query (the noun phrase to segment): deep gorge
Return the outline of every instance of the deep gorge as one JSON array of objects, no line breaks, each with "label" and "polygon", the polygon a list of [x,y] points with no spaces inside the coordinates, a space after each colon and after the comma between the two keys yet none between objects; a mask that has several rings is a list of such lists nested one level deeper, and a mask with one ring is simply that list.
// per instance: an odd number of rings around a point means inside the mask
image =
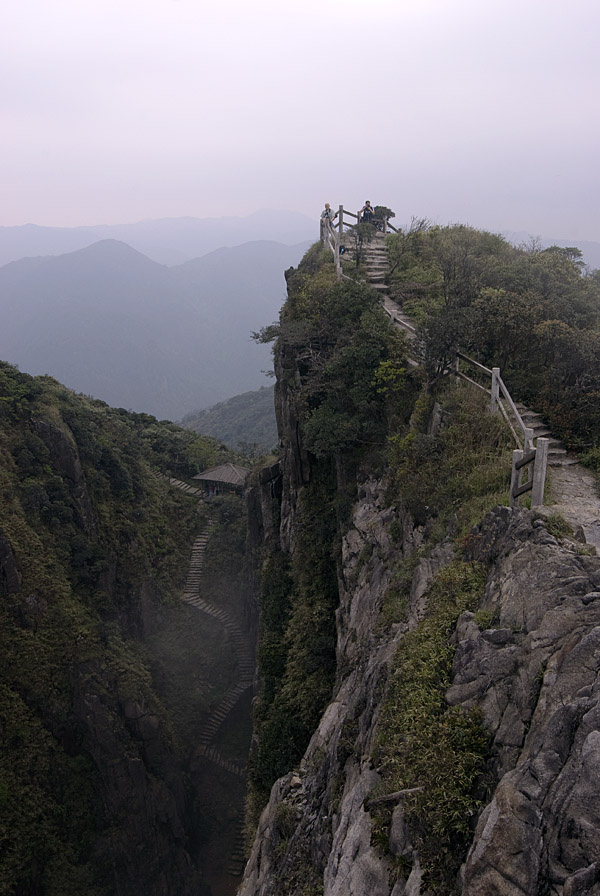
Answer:
[{"label": "deep gorge", "polygon": [[[222,446],[147,415],[129,413],[69,392],[49,377],[31,377],[0,364],[0,629],[1,681],[0,894],[193,896],[245,896],[424,896],[428,894],[598,894],[598,655],[600,568],[597,556],[557,515],[505,507],[512,447],[509,433],[476,392],[439,374],[454,337],[483,332],[482,294],[492,310],[510,301],[501,277],[527,292],[526,313],[554,315],[576,311],[590,350],[598,297],[573,260],[564,255],[526,259],[492,237],[459,232],[401,234],[391,246],[392,284],[424,329],[426,364],[409,366],[406,341],[393,330],[368,285],[337,281],[330,257],[316,245],[287,276],[288,298],[278,323],[262,333],[274,346],[279,452],[254,468],[246,495],[201,503],[169,486],[169,475],[185,480],[224,457]],[[571,377],[572,344],[560,326],[558,343],[548,343],[549,326],[536,325],[536,340],[555,360],[550,386],[537,353],[492,326],[485,351],[505,350],[508,375],[563,425],[562,436],[578,449],[595,438],[594,421],[576,413],[595,385],[587,374],[580,389]],[[221,722],[210,745],[202,736],[214,712],[245,675],[222,620],[180,600],[195,539],[208,530],[200,598],[230,615],[257,648],[255,682]],[[243,877],[229,864],[244,835],[247,863]],[[236,768],[248,760],[246,781],[209,757],[209,749]],[[533,296],[538,268],[546,291],[539,301]],[[530,354],[527,381],[518,352]]]}]

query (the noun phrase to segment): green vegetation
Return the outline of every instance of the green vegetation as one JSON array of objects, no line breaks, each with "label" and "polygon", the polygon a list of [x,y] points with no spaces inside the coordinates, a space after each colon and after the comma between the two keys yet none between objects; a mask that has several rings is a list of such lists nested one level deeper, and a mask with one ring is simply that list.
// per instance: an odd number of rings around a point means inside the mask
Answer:
[{"label": "green vegetation", "polygon": [[435,524],[430,539],[434,541],[442,539],[450,527],[455,537],[466,534],[493,505],[507,503],[513,447],[510,434],[500,415],[490,415],[486,397],[466,384],[445,381],[437,386],[436,396],[444,409],[445,421],[436,434],[428,434],[426,429],[433,403],[431,394],[424,392],[416,402],[410,428],[389,438],[390,499],[403,501],[417,524]]},{"label": "green vegetation", "polygon": [[244,393],[206,409],[186,415],[180,423],[185,428],[201,434],[214,437],[234,451],[238,451],[248,457],[271,452],[277,444],[277,431],[274,404],[273,387],[264,387],[259,390]]},{"label": "green vegetation", "polygon": [[[398,650],[382,710],[374,759],[382,772],[376,795],[411,790],[402,799],[406,819],[424,870],[426,887],[437,894],[453,893],[458,869],[470,839],[472,823],[480,804],[478,798],[488,750],[488,737],[478,712],[448,707],[443,696],[449,685],[454,651],[449,640],[460,613],[476,608],[483,594],[486,576],[483,566],[455,561],[435,576],[428,593],[428,610],[422,622],[404,637]],[[386,851],[392,809],[379,811],[375,840]]]},{"label": "green vegetation", "polygon": [[282,380],[302,432],[302,442],[310,455],[310,480],[299,492],[295,519],[294,550],[290,559],[274,545],[263,559],[259,653],[261,688],[254,716],[259,746],[250,770],[250,805],[261,807],[274,780],[298,762],[330,697],[335,677],[335,610],[338,602],[337,573],[340,528],[355,496],[357,469],[383,465],[385,442],[393,420],[407,421],[411,404],[405,400],[418,388],[406,370],[404,342],[395,335],[377,304],[377,296],[370,288],[350,282],[337,283],[329,254],[314,245],[299,268],[287,272],[288,300],[282,311],[280,327],[263,330],[262,339],[277,338],[276,350]]},{"label": "green vegetation", "polygon": [[[273,547],[263,559],[259,661],[261,688],[254,717],[259,747],[251,765],[250,805],[261,807],[274,780],[297,763],[331,694],[335,674],[334,649],[334,614],[338,599],[336,573],[340,535],[355,495],[357,476],[387,472],[390,502],[406,506],[418,525],[426,525],[430,544],[445,536],[449,528],[459,538],[495,503],[506,501],[510,470],[510,437],[500,418],[487,413],[485,399],[472,389],[446,382],[431,386],[421,372],[407,366],[404,337],[393,330],[378,304],[378,296],[367,286],[347,281],[337,283],[329,254],[317,245],[308,252],[299,268],[287,273],[289,295],[278,329],[271,326],[261,334],[265,341],[276,338],[276,366],[310,460],[310,481],[299,490],[292,559]],[[384,602],[384,618],[388,624],[402,616],[406,607],[405,583],[410,581],[414,560],[406,560]],[[443,406],[442,422],[435,432],[428,432],[435,400]]]},{"label": "green vegetation", "polygon": [[293,358],[299,369],[301,381],[292,383],[294,409],[302,425],[305,446],[317,459],[342,458],[345,466],[363,463],[370,452],[379,453],[389,431],[404,420],[413,395],[420,385],[407,370],[405,345],[380,309],[377,294],[367,286],[350,281],[336,282],[332,265],[325,251],[313,246],[302,266],[288,277],[289,298],[282,312],[277,350],[286,370],[286,358]]},{"label": "green vegetation", "polygon": [[289,564],[280,552],[273,552],[264,563],[261,602],[261,625],[258,662],[261,675],[261,689],[255,712],[255,726],[260,733],[258,750],[251,764],[250,780],[260,805],[267,797],[272,783],[299,760],[330,697],[335,675],[335,611],[337,604],[337,583],[332,553],[336,532],[336,520],[334,510],[335,480],[318,474],[303,492],[297,514],[300,530],[293,557]]},{"label": "green vegetation", "polygon": [[[297,496],[293,552],[289,557],[273,545],[263,559],[259,659],[261,688],[254,717],[259,746],[250,771],[250,805],[258,812],[274,779],[294,766],[305,748],[331,692],[335,677],[333,620],[337,601],[336,566],[339,560],[339,543],[360,476],[386,474],[389,505],[406,508],[426,538],[419,555],[403,556],[382,604],[381,630],[405,617],[413,574],[418,558],[450,533],[458,544],[491,507],[507,500],[513,444],[500,415],[489,414],[487,397],[462,383],[441,376],[458,344],[473,351],[465,310],[476,304],[484,278],[479,269],[504,268],[520,253],[498,238],[457,227],[437,236],[420,225],[412,233],[391,238],[394,290],[422,326],[428,358],[425,370],[407,366],[405,339],[390,327],[371,288],[347,280],[337,284],[329,253],[314,245],[298,269],[287,272],[289,295],[279,327],[269,326],[261,335],[264,341],[276,339],[276,368],[311,468]],[[489,740],[477,713],[448,708],[444,700],[452,665],[451,637],[461,611],[477,608],[486,581],[483,567],[456,561],[436,576],[429,590],[427,617],[402,641],[385,698],[376,756],[382,772],[381,794],[421,787],[406,799],[407,818],[425,868],[429,887],[447,893],[464,853],[478,805]],[[377,840],[386,848],[391,811],[381,810]],[[354,750],[355,735],[351,725],[341,738],[341,761]],[[485,315],[480,307],[477,321],[483,327]],[[369,549],[359,559],[369,563]]]},{"label": "green vegetation", "polygon": [[[129,759],[139,761],[158,802],[171,785],[173,759],[184,765],[203,717],[225,686],[219,678],[231,674],[220,655],[213,630],[179,600],[194,537],[206,523],[193,502],[169,486],[160,473],[186,477],[215,462],[219,453],[215,443],[143,414],[131,414],[69,392],[49,377],[30,377],[0,363],[0,893],[4,896],[43,894],[98,896],[114,892],[114,868],[128,862],[128,826],[136,821],[118,800],[124,798],[110,775]],[[160,727],[148,755],[141,732],[124,707],[137,704]]]},{"label": "green vegetation", "polygon": [[572,527],[569,524],[560,513],[553,513],[545,517],[545,525],[548,532],[552,535],[557,538],[568,536],[572,537],[573,533]]},{"label": "green vegetation", "polygon": [[464,226],[432,227],[420,220],[410,231],[388,237],[392,266],[391,281],[395,297],[420,325],[426,345],[430,383],[448,368],[458,347],[487,366],[498,366],[512,394],[544,414],[554,433],[574,448],[593,449],[600,444],[600,271],[587,272],[578,249],[553,247],[541,251],[536,245],[516,249],[501,237]]}]

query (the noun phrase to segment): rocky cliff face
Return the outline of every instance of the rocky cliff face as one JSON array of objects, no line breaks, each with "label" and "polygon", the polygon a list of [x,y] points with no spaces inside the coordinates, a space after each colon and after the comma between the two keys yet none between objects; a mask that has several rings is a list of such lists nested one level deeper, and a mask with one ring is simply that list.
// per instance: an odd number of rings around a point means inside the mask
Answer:
[{"label": "rocky cliff face", "polygon": [[463,871],[462,893],[469,894],[491,892],[579,894],[600,892],[600,843],[598,837],[600,818],[600,711],[598,677],[600,665],[600,562],[594,557],[580,556],[574,543],[557,543],[538,519],[501,508],[488,516],[474,535],[472,552],[492,565],[483,605],[494,612],[495,628],[480,633],[469,614],[465,614],[457,628],[453,683],[446,697],[450,703],[478,703],[493,741],[493,755],[498,786],[480,817]]},{"label": "rocky cliff face", "polygon": [[[467,540],[467,559],[485,564],[489,575],[476,612],[462,613],[450,642],[454,653],[451,682],[444,696],[447,706],[479,710],[490,741],[486,791],[480,791],[481,809],[471,820],[470,848],[462,857],[454,891],[463,894],[600,894],[600,713],[598,673],[600,666],[600,562],[570,539],[557,540],[534,513],[500,507],[490,512]],[[384,795],[394,812],[383,842],[376,818],[381,799],[375,744],[390,668],[408,635],[428,611],[428,587],[435,573],[450,562],[456,551],[449,539],[433,547],[404,511],[387,505],[384,482],[364,480],[342,541],[337,618],[337,682],[331,699],[300,763],[276,782],[260,821],[239,896],[318,896],[416,896],[435,892],[424,877],[418,837],[405,819],[402,792]],[[280,388],[277,410],[283,439],[279,547],[293,553],[296,498],[311,473],[291,407]],[[399,558],[413,558],[409,595],[402,621],[387,625],[382,610]],[[261,506],[272,506],[273,478]],[[270,518],[263,526],[275,539],[277,527]]]}]

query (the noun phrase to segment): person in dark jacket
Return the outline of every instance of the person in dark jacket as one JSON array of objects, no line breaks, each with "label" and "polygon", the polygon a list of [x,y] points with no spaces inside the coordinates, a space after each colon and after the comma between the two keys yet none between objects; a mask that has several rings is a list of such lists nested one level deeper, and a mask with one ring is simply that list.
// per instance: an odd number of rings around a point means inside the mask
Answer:
[{"label": "person in dark jacket", "polygon": [[366,200],[365,204],[360,213],[361,217],[361,221],[364,223],[368,223],[372,224],[374,217],[374,212],[372,207],[370,201]]}]

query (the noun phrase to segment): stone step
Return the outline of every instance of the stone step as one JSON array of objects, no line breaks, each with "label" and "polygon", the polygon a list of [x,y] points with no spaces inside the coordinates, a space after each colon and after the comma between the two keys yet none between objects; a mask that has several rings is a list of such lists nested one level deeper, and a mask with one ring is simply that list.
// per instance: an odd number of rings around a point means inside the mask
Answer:
[{"label": "stone step", "polygon": [[562,467],[573,466],[579,464],[579,460],[575,457],[567,455],[566,457],[554,457],[556,458],[548,457],[548,465],[554,467]]},{"label": "stone step", "polygon": [[547,426],[543,424],[535,424],[529,427],[533,430],[534,434],[534,438],[547,438],[552,435]]},{"label": "stone step", "polygon": [[515,405],[520,414],[523,419],[528,418],[537,419],[541,421],[543,420],[543,416],[538,412],[536,412],[521,403],[517,402],[516,401]]}]

